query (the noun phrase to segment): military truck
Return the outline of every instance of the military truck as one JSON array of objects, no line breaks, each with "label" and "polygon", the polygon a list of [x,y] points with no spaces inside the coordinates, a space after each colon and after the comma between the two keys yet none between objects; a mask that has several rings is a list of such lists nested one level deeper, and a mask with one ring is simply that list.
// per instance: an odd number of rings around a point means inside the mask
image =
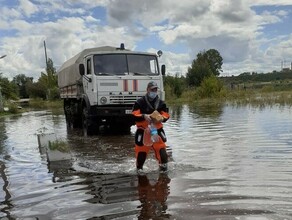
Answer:
[{"label": "military truck", "polygon": [[134,122],[133,117],[131,113],[134,102],[146,93],[146,88],[149,81],[154,81],[158,84],[159,88],[158,92],[161,99],[165,100],[165,93],[163,85],[163,75],[165,75],[165,65],[159,66],[158,58],[161,56],[162,52],[158,50],[158,53],[137,52],[126,49],[122,43],[120,47],[105,46],[94,48],[85,49],[70,59],[65,62],[57,72],[58,78],[58,84],[60,91],[60,95],[64,102],[64,111],[68,127],[79,127],[83,129],[85,135],[91,135],[98,134],[101,126],[105,126],[122,131],[129,131]]}]

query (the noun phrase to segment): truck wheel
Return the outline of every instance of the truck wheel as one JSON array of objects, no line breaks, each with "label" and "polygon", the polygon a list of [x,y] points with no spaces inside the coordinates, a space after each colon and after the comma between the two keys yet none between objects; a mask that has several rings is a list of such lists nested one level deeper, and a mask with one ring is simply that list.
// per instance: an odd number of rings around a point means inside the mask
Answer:
[{"label": "truck wheel", "polygon": [[65,113],[65,117],[68,130],[69,129],[73,129],[73,124],[71,119],[70,116]]},{"label": "truck wheel", "polygon": [[71,129],[76,128],[82,128],[82,122],[79,116],[79,119],[77,116],[73,116],[70,114],[65,114],[66,124],[67,124],[67,128]]},{"label": "truck wheel", "polygon": [[83,108],[82,121],[83,132],[84,136],[90,135],[88,136],[98,134],[98,130],[99,130],[98,124],[96,122],[92,121],[90,116],[89,111],[86,107]]}]

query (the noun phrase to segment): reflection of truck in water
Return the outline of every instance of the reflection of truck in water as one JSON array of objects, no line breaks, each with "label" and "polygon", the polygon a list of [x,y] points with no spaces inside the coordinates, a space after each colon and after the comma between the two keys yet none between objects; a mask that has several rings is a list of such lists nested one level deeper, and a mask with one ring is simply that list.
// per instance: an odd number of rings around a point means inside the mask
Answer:
[{"label": "reflection of truck in water", "polygon": [[131,113],[132,106],[137,99],[146,93],[146,86],[149,81],[156,81],[159,87],[159,96],[163,101],[165,96],[162,77],[165,73],[165,68],[164,64],[159,70],[158,58],[157,54],[142,52],[136,52],[125,49],[122,43],[120,48],[106,46],[102,47],[87,49],[84,50],[64,63],[58,71],[58,83],[61,97],[64,101],[64,109],[67,125],[71,127],[82,127],[85,133],[89,135],[98,133],[100,125],[106,125],[126,132],[134,123]]}]

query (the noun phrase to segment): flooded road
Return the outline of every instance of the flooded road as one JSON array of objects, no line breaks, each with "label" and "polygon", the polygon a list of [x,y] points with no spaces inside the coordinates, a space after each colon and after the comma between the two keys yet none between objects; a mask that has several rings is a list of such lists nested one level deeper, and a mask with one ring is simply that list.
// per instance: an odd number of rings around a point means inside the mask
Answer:
[{"label": "flooded road", "polygon": [[[292,107],[284,106],[263,107],[219,105],[187,106],[170,107],[171,119],[164,125],[168,140],[168,152],[171,158],[168,173],[159,173],[156,161],[152,152],[145,164],[145,175],[136,175],[133,146],[135,127],[132,127],[130,134],[120,135],[106,134],[84,138],[80,130],[67,130],[63,111],[32,111],[21,115],[0,118],[0,218],[7,219],[211,219],[263,220],[268,219],[292,219]],[[47,154],[39,147],[37,135],[42,132],[55,134],[59,139],[68,142],[70,159],[65,161],[50,161]]]}]

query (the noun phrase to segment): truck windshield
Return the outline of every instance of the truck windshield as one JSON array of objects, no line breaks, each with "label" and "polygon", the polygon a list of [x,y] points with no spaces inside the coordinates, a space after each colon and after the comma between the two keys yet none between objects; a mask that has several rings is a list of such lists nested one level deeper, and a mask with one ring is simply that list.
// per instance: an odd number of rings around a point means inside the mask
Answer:
[{"label": "truck windshield", "polygon": [[129,54],[105,54],[101,55],[94,55],[94,71],[96,75],[126,75],[130,74],[137,75],[158,75],[158,67],[157,60],[156,56],[151,55]]}]

